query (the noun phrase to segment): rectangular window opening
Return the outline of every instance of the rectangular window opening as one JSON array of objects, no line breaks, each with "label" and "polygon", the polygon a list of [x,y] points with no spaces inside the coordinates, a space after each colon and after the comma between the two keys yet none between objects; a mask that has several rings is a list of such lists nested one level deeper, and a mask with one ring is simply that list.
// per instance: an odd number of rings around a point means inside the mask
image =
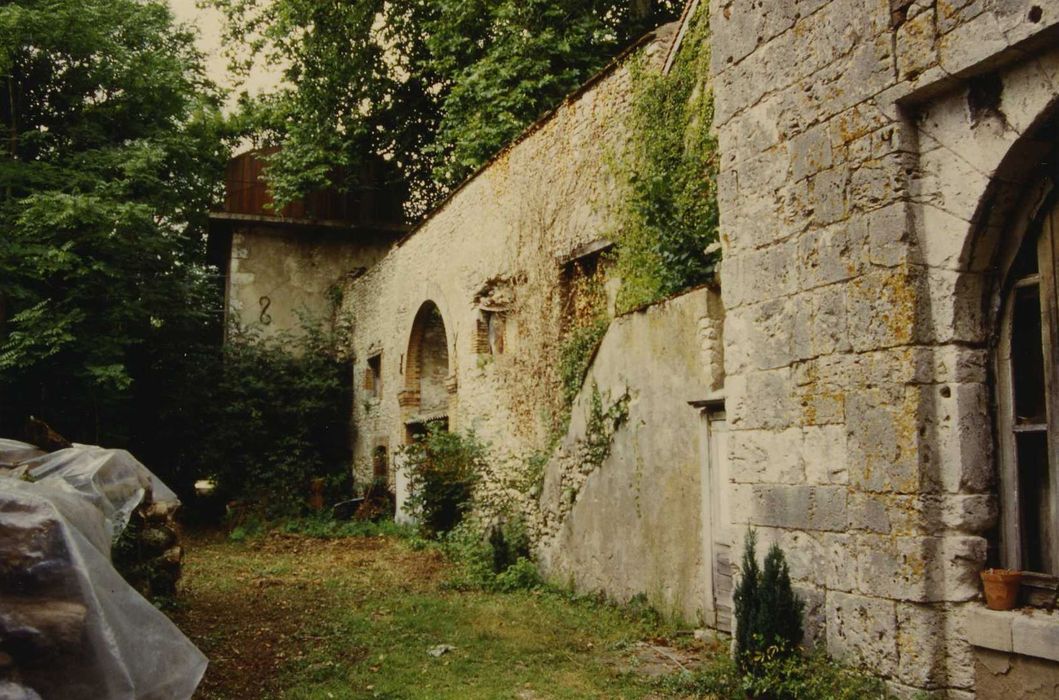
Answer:
[{"label": "rectangular window opening", "polygon": [[372,396],[377,397],[381,396],[382,390],[382,354],[379,353],[368,358],[365,373],[364,389]]}]

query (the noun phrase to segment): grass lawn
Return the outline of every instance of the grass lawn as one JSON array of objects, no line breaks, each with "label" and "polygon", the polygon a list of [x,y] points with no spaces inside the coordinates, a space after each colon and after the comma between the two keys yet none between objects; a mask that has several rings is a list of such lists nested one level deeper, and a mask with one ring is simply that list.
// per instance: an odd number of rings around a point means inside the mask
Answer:
[{"label": "grass lawn", "polygon": [[[403,540],[387,537],[328,539],[274,533],[236,543],[217,535],[191,538],[185,563],[185,591],[174,619],[211,660],[198,698],[284,698],[297,699],[390,698],[429,699],[666,698],[651,677],[673,672],[719,650],[701,646],[645,613],[551,592],[486,593],[453,591],[445,586],[448,565],[437,551],[414,550]],[[435,658],[427,651],[442,644],[455,649]]]}]

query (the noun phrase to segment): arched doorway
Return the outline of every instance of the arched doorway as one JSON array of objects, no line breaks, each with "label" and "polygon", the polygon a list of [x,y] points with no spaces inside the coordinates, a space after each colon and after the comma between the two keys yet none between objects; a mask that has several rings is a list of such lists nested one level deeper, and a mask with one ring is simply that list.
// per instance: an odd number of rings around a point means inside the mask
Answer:
[{"label": "arched doorway", "polygon": [[405,368],[405,387],[399,398],[403,409],[407,438],[424,432],[426,424],[434,422],[448,423],[452,382],[446,327],[439,307],[433,301],[427,301],[421,306],[414,319],[409,339]]}]

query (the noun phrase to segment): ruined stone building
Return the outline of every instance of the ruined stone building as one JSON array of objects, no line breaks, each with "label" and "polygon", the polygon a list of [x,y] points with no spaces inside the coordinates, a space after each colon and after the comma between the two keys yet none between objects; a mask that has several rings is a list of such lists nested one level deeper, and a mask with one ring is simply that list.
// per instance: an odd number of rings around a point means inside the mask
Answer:
[{"label": "ruined stone building", "polygon": [[[1059,147],[1059,4],[1053,0],[714,0],[710,4],[715,127],[720,141],[721,289],[703,288],[611,321],[575,402],[566,433],[543,455],[563,388],[557,382],[561,345],[582,320],[586,295],[614,296],[604,281],[614,199],[621,195],[606,162],[625,137],[629,63],[622,58],[537,124],[344,286],[343,307],[354,318],[356,468],[361,479],[394,474],[393,454],[431,420],[474,431],[492,446],[485,498],[517,502],[531,517],[540,562],[551,578],[623,599],[642,593],[658,608],[725,629],[730,624],[733,565],[749,525],[764,543],[781,543],[806,606],[807,638],[850,663],[865,663],[900,694],[936,689],[941,697],[1054,697],[1059,686],[1059,213],[1054,181]],[[989,612],[981,601],[979,572],[989,565],[1024,570],[1025,609]],[[231,287],[244,284],[242,307],[257,313],[255,280],[235,277],[256,263],[260,244],[255,237],[233,238]],[[638,48],[659,64],[676,48],[677,26],[657,31]]]}]

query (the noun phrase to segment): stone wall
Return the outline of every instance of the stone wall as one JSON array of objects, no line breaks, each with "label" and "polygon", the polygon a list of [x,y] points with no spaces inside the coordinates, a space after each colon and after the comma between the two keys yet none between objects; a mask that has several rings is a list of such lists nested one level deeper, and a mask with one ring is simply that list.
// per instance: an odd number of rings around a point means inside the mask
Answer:
[{"label": "stone wall", "polygon": [[[997,512],[992,441],[990,358],[996,259],[1035,154],[1036,127],[1048,116],[1059,85],[1059,56],[1054,51],[1059,4],[1016,0],[812,0],[769,4],[768,11],[750,0],[714,0],[710,2],[716,115],[722,158],[720,181],[726,381],[734,518],[786,547],[798,586],[809,603],[810,633],[835,655],[871,666],[907,696],[916,688],[945,690],[950,697],[973,697],[975,663],[965,627],[968,611],[980,606],[977,573],[985,564]],[[983,104],[982,84],[995,88]]]},{"label": "stone wall", "polygon": [[333,288],[340,291],[349,276],[370,266],[382,257],[390,247],[393,235],[293,225],[259,223],[255,224],[236,224],[232,235],[226,296],[228,314],[242,324],[256,326],[266,335],[287,331],[298,331],[302,328],[301,314],[310,319],[330,320],[333,311],[328,291]]},{"label": "stone wall", "polygon": [[[473,430],[489,444],[497,473],[487,481],[498,496],[523,497],[515,485],[533,453],[546,447],[561,410],[558,367],[568,290],[562,279],[566,263],[613,233],[610,206],[617,192],[608,161],[623,149],[631,79],[628,60],[620,60],[540,122],[459,189],[381,261],[347,287],[344,306],[355,321],[353,344],[358,392],[354,407],[356,472],[361,483],[370,475],[371,454],[383,446],[391,457],[407,439],[407,426],[446,414],[451,430]],[[424,360],[417,351],[419,334],[412,334],[420,311],[428,302],[438,307],[447,341],[448,405],[425,411],[417,377]],[[659,61],[672,38],[672,28],[658,32],[640,49]],[[371,357],[381,360],[381,391],[367,391],[363,381]],[[488,342],[490,316],[501,345]],[[403,485],[391,467],[401,499]]]},{"label": "stone wall", "polygon": [[[575,404],[570,429],[546,467],[541,501],[539,549],[541,564],[547,577],[582,591],[600,591],[621,602],[643,593],[651,605],[668,615],[696,622],[713,618],[714,606],[711,591],[711,494],[704,463],[706,433],[698,410],[688,403],[706,398],[723,381],[715,354],[721,340],[709,333],[724,319],[718,294],[707,289],[700,289],[615,320],[604,337]],[[608,424],[592,424],[593,399],[604,410],[622,404],[621,414],[605,418]],[[592,451],[604,443],[606,456]]]}]

